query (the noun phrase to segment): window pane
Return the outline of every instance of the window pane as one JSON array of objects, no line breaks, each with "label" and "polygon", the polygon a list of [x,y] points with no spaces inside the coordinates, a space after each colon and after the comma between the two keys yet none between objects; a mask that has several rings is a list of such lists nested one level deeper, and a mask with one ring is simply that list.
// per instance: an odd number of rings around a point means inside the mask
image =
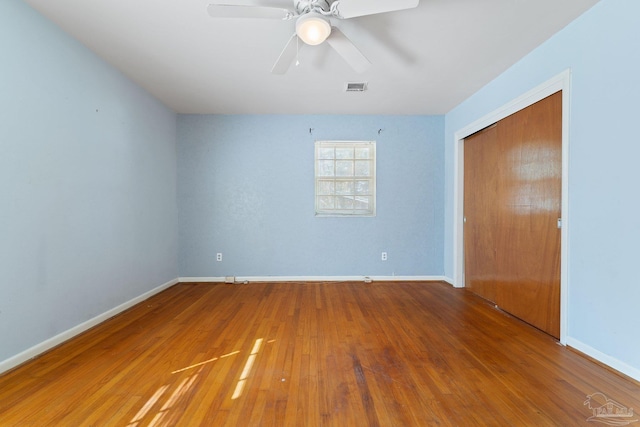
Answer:
[{"label": "window pane", "polygon": [[318,158],[321,159],[333,159],[334,157],[334,148],[320,148],[318,151]]},{"label": "window pane", "polygon": [[335,208],[334,197],[332,196],[318,196],[317,201],[318,199],[318,205],[319,209],[333,209]]},{"label": "window pane", "polygon": [[367,195],[371,194],[370,189],[370,181],[366,180],[358,180],[356,181],[355,182],[355,194],[360,195]]},{"label": "window pane", "polygon": [[349,176],[353,176],[354,172],[354,166],[353,161],[346,161],[342,160],[344,161],[336,161],[336,176],[342,177]]},{"label": "window pane", "polygon": [[371,165],[369,161],[356,161],[355,164],[355,168],[356,176],[370,176],[371,174]]},{"label": "window pane", "polygon": [[332,160],[321,160],[319,161],[318,162],[318,175],[321,176],[333,176],[335,175],[334,166],[334,161]]},{"label": "window pane", "polygon": [[352,147],[344,148],[340,147],[342,148],[336,148],[335,150],[337,159],[353,159],[353,156],[354,150]]},{"label": "window pane", "polygon": [[342,196],[337,196],[336,199],[336,208],[339,209],[345,210],[349,210],[353,209],[354,205],[354,202],[352,197]]},{"label": "window pane", "polygon": [[355,149],[355,158],[360,159],[367,159],[371,158],[370,153],[370,148],[368,147],[359,147]]},{"label": "window pane", "polygon": [[370,206],[370,202],[371,198],[369,197],[364,197],[358,196],[355,201],[354,205],[355,209],[364,210],[368,210]]},{"label": "window pane", "polygon": [[336,182],[336,194],[339,195],[353,195],[354,193],[354,185],[353,181],[340,181]]},{"label": "window pane", "polygon": [[335,185],[334,181],[330,181],[322,180],[318,182],[318,186],[317,190],[319,195],[333,195],[335,192]]}]

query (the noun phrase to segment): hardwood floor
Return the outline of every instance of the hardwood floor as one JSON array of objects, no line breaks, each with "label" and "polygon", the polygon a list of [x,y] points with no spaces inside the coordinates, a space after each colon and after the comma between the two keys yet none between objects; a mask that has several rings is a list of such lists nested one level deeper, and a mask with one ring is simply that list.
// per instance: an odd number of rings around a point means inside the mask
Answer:
[{"label": "hardwood floor", "polygon": [[608,370],[557,343],[552,337],[496,309],[472,293],[441,283],[253,283],[245,285],[207,284],[179,284],[32,361],[0,377],[0,426],[145,426],[149,425],[214,426],[431,426],[435,425],[558,426],[585,425],[594,411],[584,404],[589,394],[600,393],[626,407],[640,409],[640,384]]}]

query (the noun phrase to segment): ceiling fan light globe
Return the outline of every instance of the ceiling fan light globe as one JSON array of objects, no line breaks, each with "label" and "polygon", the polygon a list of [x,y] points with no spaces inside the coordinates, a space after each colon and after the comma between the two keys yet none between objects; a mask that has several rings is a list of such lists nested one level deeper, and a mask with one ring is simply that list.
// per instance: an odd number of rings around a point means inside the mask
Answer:
[{"label": "ceiling fan light globe", "polygon": [[319,13],[311,12],[299,17],[296,23],[296,32],[299,38],[305,43],[309,45],[318,45],[324,42],[328,38],[331,33],[331,26],[328,19]]}]

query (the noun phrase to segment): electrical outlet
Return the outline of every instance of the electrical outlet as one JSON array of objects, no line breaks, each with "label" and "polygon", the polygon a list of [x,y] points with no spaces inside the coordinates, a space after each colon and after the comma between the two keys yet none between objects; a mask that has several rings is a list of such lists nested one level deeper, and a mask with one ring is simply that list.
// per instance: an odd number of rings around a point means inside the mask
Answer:
[{"label": "electrical outlet", "polygon": [[381,259],[382,261],[386,261],[388,257],[387,254],[387,252],[382,252],[381,255]]},{"label": "electrical outlet", "polygon": [[222,253],[217,253],[216,256],[216,260],[217,262],[221,262],[222,260]]}]

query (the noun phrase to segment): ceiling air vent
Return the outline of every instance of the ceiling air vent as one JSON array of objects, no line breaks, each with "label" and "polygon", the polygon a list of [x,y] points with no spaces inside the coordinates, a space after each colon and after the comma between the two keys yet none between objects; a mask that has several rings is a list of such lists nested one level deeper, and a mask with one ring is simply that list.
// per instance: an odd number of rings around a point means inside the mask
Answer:
[{"label": "ceiling air vent", "polygon": [[347,83],[346,86],[346,92],[364,92],[367,88],[367,83],[365,82],[358,82],[354,83]]}]

